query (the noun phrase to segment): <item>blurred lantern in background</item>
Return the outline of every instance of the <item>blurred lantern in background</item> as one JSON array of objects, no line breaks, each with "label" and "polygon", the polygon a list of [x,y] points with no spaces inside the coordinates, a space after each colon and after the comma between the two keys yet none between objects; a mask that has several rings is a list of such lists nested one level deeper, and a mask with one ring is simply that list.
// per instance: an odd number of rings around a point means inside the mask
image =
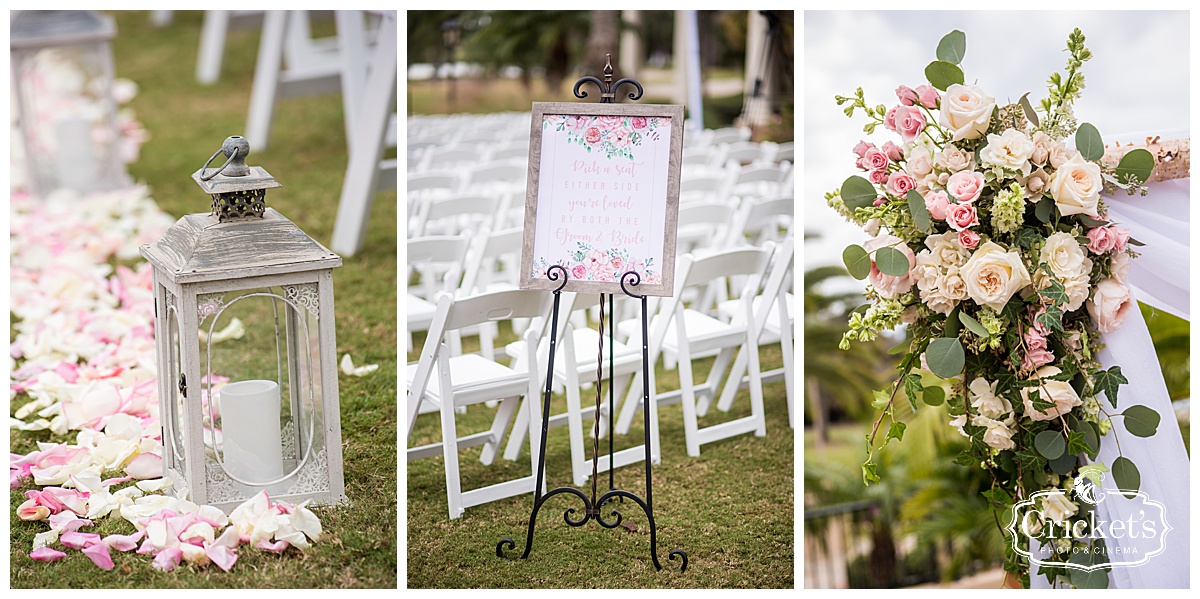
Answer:
[{"label": "blurred lantern in background", "polygon": [[114,70],[110,43],[116,31],[112,18],[91,11],[14,11],[10,23],[11,81],[15,123],[20,129],[21,148],[13,144],[13,157],[24,156],[25,183],[35,194],[44,195],[58,188],[66,188],[81,192],[110,190],[130,185],[120,153],[116,103],[113,93]]},{"label": "blurred lantern in background", "polygon": [[212,199],[211,212],[184,216],[153,243],[141,247],[141,253],[153,266],[160,412],[166,474],[191,501],[230,510],[264,489],[274,499],[331,504],[344,500],[332,272],[342,260],[265,203],[266,190],[282,186],[262,168],[244,164],[250,147],[243,137],[229,137],[209,162],[225,155],[224,166],[197,170],[192,177]]}]

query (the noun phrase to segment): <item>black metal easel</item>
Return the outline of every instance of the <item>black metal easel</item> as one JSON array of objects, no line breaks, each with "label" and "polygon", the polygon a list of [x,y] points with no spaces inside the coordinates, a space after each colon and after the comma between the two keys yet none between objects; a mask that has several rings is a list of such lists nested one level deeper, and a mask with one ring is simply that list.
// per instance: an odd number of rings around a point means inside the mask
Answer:
[{"label": "black metal easel", "polygon": [[[606,521],[602,513],[603,506],[612,500],[628,498],[641,507],[647,516],[650,529],[651,556],[657,571],[662,569],[657,554],[656,526],[653,513],[653,492],[651,470],[650,401],[648,347],[647,296],[633,293],[626,287],[637,287],[642,279],[636,271],[625,272],[619,279],[622,291],[627,295],[641,300],[643,371],[643,405],[646,493],[645,501],[631,492],[615,488],[613,454],[613,428],[614,404],[612,383],[613,375],[613,294],[601,294],[599,331],[600,345],[597,363],[596,406],[593,436],[593,469],[590,498],[574,487],[559,487],[542,495],[545,457],[555,353],[560,294],[567,283],[568,273],[564,266],[556,264],[547,268],[547,279],[562,282],[554,291],[546,381],[542,412],[541,433],[534,502],[528,525],[525,549],[520,558],[527,559],[531,551],[537,514],[546,500],[558,494],[572,494],[584,502],[583,519],[572,520],[576,508],[568,508],[564,513],[564,519],[568,525],[578,528],[594,518],[602,527],[611,529],[621,525],[623,515],[615,509],[610,513],[616,521]],[[600,412],[604,333],[604,297],[608,299],[609,327],[609,490],[597,499],[598,433]],[[613,83],[610,54],[604,68],[604,82],[590,75],[577,80],[573,91],[577,98],[586,98],[588,94],[580,89],[585,82],[595,83],[601,92],[600,103],[615,103],[615,90],[627,83],[637,88],[627,96],[631,101],[642,97],[643,88],[635,79],[623,78]],[[496,555],[505,559],[504,549],[515,550],[515,541],[505,537],[496,545]],[[678,548],[669,552],[670,561],[680,556],[682,563],[680,572],[687,571],[688,555]]]}]

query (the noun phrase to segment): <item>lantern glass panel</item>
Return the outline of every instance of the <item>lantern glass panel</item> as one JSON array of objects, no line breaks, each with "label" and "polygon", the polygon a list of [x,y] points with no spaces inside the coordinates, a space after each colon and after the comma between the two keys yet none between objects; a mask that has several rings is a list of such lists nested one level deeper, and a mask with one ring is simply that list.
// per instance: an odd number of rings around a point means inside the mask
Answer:
[{"label": "lantern glass panel", "polygon": [[186,472],[186,463],[185,459],[187,427],[183,418],[186,413],[185,400],[180,388],[183,350],[179,315],[175,298],[168,293],[163,293],[166,300],[166,329],[164,333],[167,337],[166,349],[168,353],[164,374],[170,383],[168,394],[161,403],[162,411],[160,417],[165,425],[163,444],[169,446],[170,461],[167,466],[181,473]]},{"label": "lantern glass panel", "polygon": [[[206,432],[207,476],[210,486],[210,501],[236,501],[266,490],[272,497],[327,490],[328,480],[314,488],[313,481],[324,477],[324,439],[320,400],[319,335],[315,305],[315,283],[243,290],[198,296],[201,337],[198,347],[204,391],[202,409]],[[314,305],[307,306],[309,286]]]}]

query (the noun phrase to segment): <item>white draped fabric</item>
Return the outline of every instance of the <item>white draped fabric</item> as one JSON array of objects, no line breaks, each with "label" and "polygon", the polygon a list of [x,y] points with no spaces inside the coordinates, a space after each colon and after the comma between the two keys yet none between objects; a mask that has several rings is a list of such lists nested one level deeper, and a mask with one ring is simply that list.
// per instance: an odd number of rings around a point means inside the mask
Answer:
[{"label": "white draped fabric", "polygon": [[[1134,436],[1124,428],[1123,418],[1113,418],[1113,429],[1103,438],[1096,462],[1111,465],[1120,454],[1133,461],[1141,473],[1141,491],[1165,506],[1165,516],[1172,529],[1165,537],[1106,539],[1112,562],[1143,556],[1165,543],[1165,550],[1141,565],[1116,567],[1109,572],[1109,588],[1189,588],[1190,557],[1190,512],[1189,461],[1147,326],[1140,312],[1132,310],[1120,329],[1101,337],[1106,347],[1098,353],[1098,360],[1106,367],[1118,364],[1130,384],[1119,387],[1118,412],[1136,404],[1149,406],[1162,417],[1156,434],[1148,439]],[[1146,245],[1133,248],[1142,254],[1131,263],[1129,278],[1135,298],[1157,309],[1189,319],[1189,179],[1151,184],[1148,197],[1122,195],[1106,198],[1112,220],[1129,229],[1132,237]],[[1097,518],[1110,522],[1142,519],[1142,500],[1126,498],[1112,491],[1117,488],[1111,475],[1105,477],[1106,499],[1097,505]],[[1045,576],[1036,576],[1036,566],[1031,575],[1031,587],[1046,588]],[[1187,131],[1160,133],[1163,139],[1187,139]],[[1146,138],[1145,134],[1122,136],[1121,141],[1138,143]]]}]

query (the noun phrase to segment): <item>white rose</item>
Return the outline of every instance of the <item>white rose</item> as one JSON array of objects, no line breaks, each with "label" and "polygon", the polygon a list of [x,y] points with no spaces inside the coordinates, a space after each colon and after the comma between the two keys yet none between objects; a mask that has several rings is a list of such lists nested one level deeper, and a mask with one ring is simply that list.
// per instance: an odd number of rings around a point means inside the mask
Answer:
[{"label": "white rose", "polygon": [[1014,293],[1031,284],[1031,278],[1018,253],[1014,251],[1006,251],[996,243],[987,241],[976,249],[959,273],[965,282],[968,295],[976,303],[990,307],[999,313]]},{"label": "white rose", "polygon": [[1114,278],[1123,283],[1128,282],[1128,278],[1130,263],[1130,256],[1125,252],[1122,251],[1113,253],[1110,263],[1110,272]]},{"label": "white rose", "polygon": [[923,148],[913,151],[907,161],[905,169],[907,173],[917,180],[921,180],[932,172],[932,155]]},{"label": "white rose", "polygon": [[949,315],[952,310],[956,307],[959,301],[950,297],[942,287],[940,287],[941,278],[939,277],[936,284],[925,290],[921,290],[920,297],[923,303],[932,310],[943,315]]},{"label": "white rose", "polygon": [[1092,217],[1098,217],[1097,205],[1103,185],[1101,171],[1098,165],[1084,160],[1081,155],[1077,154],[1059,166],[1049,183],[1049,191],[1062,215],[1085,214]]},{"label": "white rose", "polygon": [[993,419],[1003,419],[1011,414],[1012,406],[1008,400],[995,394],[998,382],[989,382],[981,377],[973,380],[969,387],[971,393],[972,405],[981,416]]},{"label": "white rose", "polygon": [[1078,154],[1076,150],[1069,148],[1061,141],[1056,141],[1051,144],[1048,157],[1048,161],[1051,167],[1056,169],[1060,167],[1065,163]]},{"label": "white rose", "polygon": [[1127,287],[1117,279],[1109,278],[1101,281],[1096,285],[1092,299],[1087,302],[1088,311],[1100,332],[1109,333],[1120,327],[1131,309],[1136,309],[1135,304]]},{"label": "white rose", "polygon": [[1060,524],[1077,512],[1078,507],[1066,498],[1065,494],[1060,491],[1056,490],[1042,497],[1042,513],[1050,519]]},{"label": "white rose", "polygon": [[961,267],[970,258],[970,252],[959,242],[957,232],[948,232],[938,235],[931,235],[925,238],[925,244],[931,255],[934,264],[940,268]]},{"label": "white rose", "polygon": [[1018,182],[1026,189],[1025,198],[1037,200],[1041,198],[1043,191],[1045,191],[1050,179],[1050,175],[1046,173],[1044,169],[1039,167],[1023,177],[1018,177]]},{"label": "white rose", "polygon": [[956,428],[960,434],[966,437],[970,437],[964,432],[963,428],[967,422],[967,418],[966,414],[962,414],[953,418],[949,423],[949,425]]},{"label": "white rose", "polygon": [[997,420],[983,416],[976,416],[972,418],[971,423],[977,426],[985,427],[986,430],[983,437],[983,441],[991,447],[1002,450],[1015,449],[1015,444],[1011,438],[1014,432],[1015,422],[1010,420],[1006,421]]},{"label": "white rose", "polygon": [[[1068,299],[1065,307],[1066,311],[1073,311],[1082,306],[1089,294],[1088,282],[1093,265],[1083,248],[1071,234],[1064,232],[1056,232],[1049,236],[1039,254],[1039,261],[1048,265],[1051,271],[1064,286]],[[1040,280],[1039,288],[1048,285],[1048,280]],[[1043,275],[1038,279],[1046,279]]]},{"label": "white rose", "polygon": [[1068,382],[1049,379],[1062,371],[1058,368],[1053,366],[1043,366],[1036,371],[1036,378],[1041,379],[1038,389],[1041,399],[1056,404],[1045,412],[1035,409],[1028,395],[1030,388],[1022,388],[1021,395],[1024,403],[1026,416],[1033,420],[1051,420],[1070,412],[1073,407],[1082,405],[1082,401]]},{"label": "white rose", "polygon": [[887,275],[878,270],[873,259],[869,280],[883,298],[894,299],[906,292],[912,287],[914,280],[911,273],[916,264],[916,257],[910,248],[899,238],[893,235],[887,234],[870,239],[862,247],[869,253],[873,252],[882,247],[892,247],[900,251],[907,257],[910,270],[901,276]]},{"label": "white rose", "polygon": [[1032,141],[1022,132],[1011,127],[999,135],[991,134],[987,136],[987,144],[980,153],[981,161],[986,165],[997,166],[1012,171],[1017,171],[1024,175],[1028,175],[1031,169],[1029,161],[1035,147]]},{"label": "white rose", "polygon": [[965,299],[969,296],[965,282],[958,274],[947,274],[939,281],[939,286],[947,297],[957,302]]},{"label": "white rose", "polygon": [[988,95],[977,85],[952,84],[947,89],[941,103],[940,124],[953,132],[952,141],[977,139],[987,130],[995,103],[995,99]]}]

